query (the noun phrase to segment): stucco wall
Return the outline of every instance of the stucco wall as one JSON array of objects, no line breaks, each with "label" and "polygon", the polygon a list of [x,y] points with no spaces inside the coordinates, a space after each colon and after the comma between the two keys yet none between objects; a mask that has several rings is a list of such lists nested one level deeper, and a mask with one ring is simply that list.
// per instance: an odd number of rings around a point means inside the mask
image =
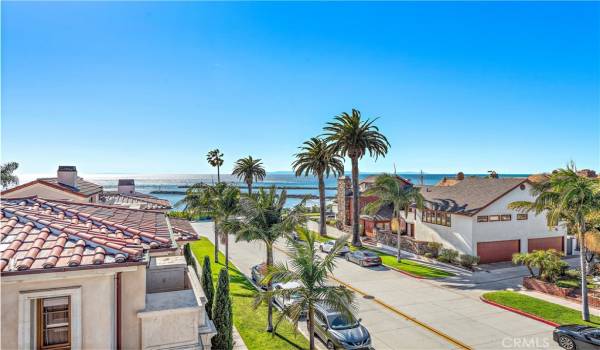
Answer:
[{"label": "stucco wall", "polygon": [[[521,239],[521,252],[527,252],[527,239],[532,238],[554,237],[566,235],[566,229],[561,226],[552,229],[548,228],[545,214],[537,216],[533,213],[528,213],[528,220],[517,220],[517,214],[519,211],[508,209],[508,205],[515,201],[532,201],[535,199],[530,192],[531,186],[525,183],[525,189],[516,188],[506,195],[496,201],[473,217],[474,247],[478,241],[480,242]],[[477,222],[477,216],[486,215],[500,215],[503,214],[511,214],[511,221]]]},{"label": "stucco wall", "polygon": [[[115,269],[95,269],[69,272],[35,274],[6,277],[2,277],[1,300],[2,311],[1,316],[1,349],[19,349],[18,339],[19,303],[19,293],[24,292],[39,291],[58,288],[74,288],[79,287],[81,291],[81,333],[83,349],[110,349],[116,347],[115,316],[116,309],[115,296]],[[126,268],[134,271],[122,272],[122,344],[124,349],[140,349],[140,332],[139,321],[135,313],[145,307],[145,265]]]},{"label": "stucco wall", "polygon": [[421,222],[421,213],[419,210],[415,221],[414,214],[410,213],[408,223],[415,222],[415,239],[419,241],[429,241],[438,242],[444,245],[444,247],[457,250],[463,254],[473,254],[472,223],[471,218],[459,215],[452,214],[451,219],[451,227]]},{"label": "stucco wall", "polygon": [[24,281],[16,283],[7,282],[2,278],[1,302],[2,310],[1,315],[2,323],[1,328],[2,334],[1,349],[19,349],[18,339],[19,303],[19,292],[45,290],[55,288],[71,288],[81,286],[81,309],[82,349],[108,349],[112,348],[115,340],[113,336],[114,310],[114,275],[95,275],[90,277],[68,278],[50,280]]},{"label": "stucco wall", "polygon": [[141,325],[137,313],[145,308],[146,274],[146,270],[145,266],[140,266],[137,271],[127,272],[123,272],[121,276],[122,280],[121,282],[122,300],[121,306],[122,308],[122,333],[121,344],[123,349],[139,349],[141,346]]},{"label": "stucco wall", "polygon": [[37,183],[33,184],[25,187],[2,195],[3,198],[20,198],[36,196],[46,199],[63,200],[70,200],[78,202],[87,202],[90,200],[84,197],[75,195],[70,193],[66,191],[63,191],[43,184]]}]

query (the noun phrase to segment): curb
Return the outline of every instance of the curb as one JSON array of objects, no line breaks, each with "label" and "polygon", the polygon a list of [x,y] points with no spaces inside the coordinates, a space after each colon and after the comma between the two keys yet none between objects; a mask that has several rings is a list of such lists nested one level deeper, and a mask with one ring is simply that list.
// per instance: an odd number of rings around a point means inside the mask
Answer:
[{"label": "curb", "polygon": [[520,315],[526,317],[533,319],[551,326],[556,327],[557,327],[561,325],[552,321],[546,320],[542,318],[532,314],[525,312],[521,310],[517,309],[504,305],[485,299],[483,296],[480,296],[480,300],[485,303],[504,309]]}]

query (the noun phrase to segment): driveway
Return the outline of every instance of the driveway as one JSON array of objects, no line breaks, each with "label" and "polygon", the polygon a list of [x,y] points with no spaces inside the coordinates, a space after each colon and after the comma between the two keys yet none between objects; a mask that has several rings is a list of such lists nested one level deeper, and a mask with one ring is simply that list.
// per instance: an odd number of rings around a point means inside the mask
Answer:
[{"label": "driveway", "polygon": [[[484,303],[479,300],[480,293],[471,289],[449,288],[437,282],[412,278],[384,267],[372,268],[363,268],[339,258],[334,277],[349,286],[363,292],[368,296],[357,295],[359,316],[373,337],[373,344],[376,349],[440,349],[457,348],[457,345],[390,310],[395,309],[434,329],[462,342],[474,349],[488,349],[531,348],[534,343],[536,348],[559,349],[551,338],[552,327],[539,322]],[[230,247],[231,260],[244,272],[248,275],[250,267],[264,260],[265,250],[262,244],[242,242],[235,243],[232,237]],[[193,223],[200,235],[213,239],[213,223]],[[288,258],[283,252],[275,250],[276,261],[284,261]]]}]

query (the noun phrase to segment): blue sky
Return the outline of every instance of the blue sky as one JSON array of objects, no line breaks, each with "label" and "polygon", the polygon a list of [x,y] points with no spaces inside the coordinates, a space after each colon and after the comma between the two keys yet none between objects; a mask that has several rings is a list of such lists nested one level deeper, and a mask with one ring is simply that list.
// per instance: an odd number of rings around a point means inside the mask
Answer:
[{"label": "blue sky", "polygon": [[596,3],[450,2],[396,3],[195,3],[119,2],[2,3],[2,161],[20,161],[22,173],[53,173],[58,164],[74,164],[84,173],[207,173],[212,171],[205,160],[206,151],[218,146],[225,154],[224,172],[230,171],[234,159],[250,154],[263,159],[268,171],[289,170],[293,155],[303,140],[321,133],[323,124],[340,112],[359,108],[365,117],[379,117],[377,124],[393,145],[387,157],[376,161],[365,158],[360,163],[364,171],[392,171],[394,163],[399,171],[423,171],[431,173],[478,172],[525,173],[551,170],[575,159],[579,167],[599,168],[600,62],[600,5]]}]

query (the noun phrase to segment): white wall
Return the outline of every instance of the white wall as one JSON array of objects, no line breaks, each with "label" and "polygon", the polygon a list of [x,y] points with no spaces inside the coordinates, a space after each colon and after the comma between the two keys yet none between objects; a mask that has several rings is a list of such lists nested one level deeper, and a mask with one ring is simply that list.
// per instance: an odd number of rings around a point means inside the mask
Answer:
[{"label": "white wall", "polygon": [[[566,228],[560,226],[552,229],[548,228],[545,214],[537,216],[533,213],[528,213],[528,220],[517,220],[517,215],[520,211],[507,209],[509,204],[516,201],[533,201],[535,198],[530,194],[531,185],[526,183],[524,191],[518,187],[485,208],[473,217],[473,245],[475,248],[478,242],[484,242],[521,239],[521,252],[528,252],[527,242],[529,238],[540,238],[549,237],[566,236]],[[511,221],[477,222],[477,216],[486,215],[500,215],[503,214],[511,214]]]},{"label": "white wall", "polygon": [[430,241],[442,243],[444,247],[457,250],[463,254],[473,254],[472,223],[472,219],[466,216],[453,214],[451,216],[451,227],[440,225],[421,222],[421,211],[417,211],[417,217],[414,221],[414,213],[409,213],[408,223],[415,223],[415,240]]}]

